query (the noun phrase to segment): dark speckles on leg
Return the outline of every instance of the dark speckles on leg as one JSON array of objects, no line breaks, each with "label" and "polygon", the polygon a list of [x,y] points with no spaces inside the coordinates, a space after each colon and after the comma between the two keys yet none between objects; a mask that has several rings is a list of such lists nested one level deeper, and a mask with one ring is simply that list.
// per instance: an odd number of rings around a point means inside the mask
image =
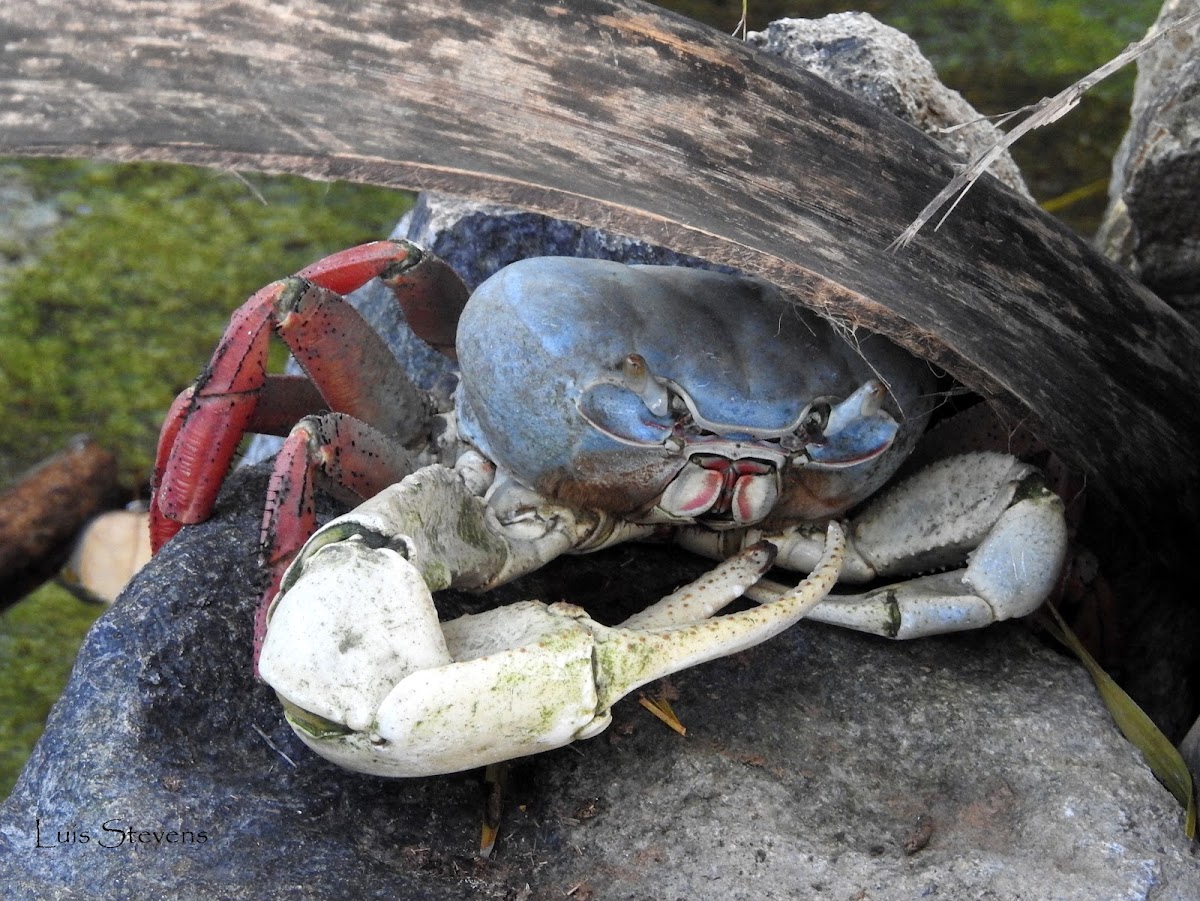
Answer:
[{"label": "dark speckles on leg", "polygon": [[888,637],[894,638],[899,634],[902,623],[902,617],[895,590],[888,590],[886,594],[886,633]]}]

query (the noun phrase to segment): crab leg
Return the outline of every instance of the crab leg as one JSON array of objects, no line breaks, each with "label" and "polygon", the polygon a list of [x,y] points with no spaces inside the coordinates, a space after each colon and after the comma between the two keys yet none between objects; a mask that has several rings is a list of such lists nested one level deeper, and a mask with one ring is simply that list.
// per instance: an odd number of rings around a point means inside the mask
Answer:
[{"label": "crab leg", "polygon": [[1047,489],[1027,485],[1025,495],[1006,508],[971,554],[965,567],[901,581],[864,594],[840,596],[817,608],[812,618],[893,638],[904,639],[976,628],[1034,612],[1052,592],[1061,573],[1067,550],[1067,533],[1061,499]]},{"label": "crab leg", "polygon": [[[266,376],[259,395],[243,431],[285,436],[296,423],[305,416],[317,413],[326,406],[324,399],[305,376],[273,375]],[[193,385],[181,392],[172,403],[161,430],[157,453],[155,473],[164,473],[175,449],[180,431],[194,410],[193,397],[197,386]],[[153,545],[158,548],[177,531],[177,523],[157,516],[158,524],[169,532]],[[183,444],[177,456],[176,465],[187,465],[180,461]],[[226,424],[233,426],[230,431],[237,431],[237,422]]]},{"label": "crab leg", "polygon": [[789,627],[822,598],[837,579],[845,543],[840,526],[831,522],[824,558],[805,582],[764,606],[721,617],[711,617],[759,578],[775,558],[774,548],[758,544],[618,627],[603,626],[574,604],[525,602],[440,624],[430,590],[452,585],[480,589],[531,570],[552,557],[586,543],[598,526],[546,501],[539,509],[537,523],[524,519],[512,530],[450,469],[428,466],[315,533],[288,571],[271,613],[259,671],[282,697],[289,720],[302,739],[327,758],[354,770],[394,776],[428,775],[470,768],[542,751],[597,734],[611,721],[611,705],[636,687],[679,670],[751,647]]},{"label": "crab leg", "polygon": [[458,320],[470,294],[460,277],[443,261],[430,252],[404,240],[388,240],[368,243],[333,254],[302,269],[295,275],[342,295],[349,294],[377,276],[389,288],[404,312],[406,322],[416,336],[449,358],[456,359],[455,342]]},{"label": "crab leg", "polygon": [[410,446],[421,441],[431,405],[429,399],[413,385],[381,339],[340,295],[380,276],[405,309],[417,334],[451,355],[447,344],[468,292],[445,263],[405,241],[370,243],[333,255],[302,270],[299,275],[263,287],[236,311],[209,364],[194,386],[178,397],[163,426],[155,472],[151,530],[155,550],[184,525],[207,518],[242,435],[256,423],[270,418],[258,411],[269,380],[265,369],[270,334],[277,331],[316,386],[327,408],[356,416]]},{"label": "crab leg", "polygon": [[[824,554],[801,584],[778,594],[759,607],[715,618],[697,609],[698,616],[648,629],[640,625],[646,621],[638,614],[614,630],[593,623],[591,627],[608,653],[598,656],[600,703],[605,708],[640,685],[692,666],[745,650],[778,635],[812,612],[837,582],[843,563],[846,548],[844,531],[835,520],[827,524]],[[724,604],[712,604],[712,613],[749,591],[774,560],[774,553],[765,553],[762,545],[754,545],[687,587],[702,601],[715,587],[728,585],[722,567],[757,568],[755,555],[763,554],[764,566],[744,581],[734,581]],[[679,600],[677,591],[667,606],[677,611],[688,602]],[[651,621],[665,621],[667,617],[654,616]]]},{"label": "crab leg", "polygon": [[[868,582],[919,572],[933,573],[887,584],[861,594],[841,594],[827,599],[809,615],[810,619],[900,639],[971,629],[1033,612],[1053,590],[1061,572],[1067,549],[1067,530],[1061,498],[1046,488],[1038,470],[1001,453],[970,453],[935,462],[873,500],[854,521],[843,581]],[[812,567],[825,539],[813,528],[797,528],[766,537],[780,547],[779,565],[802,570]],[[769,601],[782,587],[763,581],[746,593],[756,600]],[[693,549],[711,553],[713,540],[689,533],[682,542]],[[742,540],[760,540],[762,533],[750,532]]]},{"label": "crab leg", "polygon": [[624,629],[648,630],[703,622],[745,593],[748,587],[756,583],[775,561],[777,554],[775,547],[767,542],[760,542],[729,558],[699,579],[666,596],[655,604],[626,619],[620,627]]}]

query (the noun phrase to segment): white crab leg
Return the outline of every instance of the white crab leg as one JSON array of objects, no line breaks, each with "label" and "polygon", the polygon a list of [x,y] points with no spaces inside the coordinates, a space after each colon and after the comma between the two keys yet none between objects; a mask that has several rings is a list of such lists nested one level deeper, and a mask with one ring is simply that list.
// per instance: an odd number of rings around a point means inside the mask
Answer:
[{"label": "white crab leg", "polygon": [[317,531],[304,546],[284,578],[281,588],[284,592],[306,567],[307,560],[327,545],[358,536],[371,547],[393,547],[417,567],[431,591],[452,587],[482,591],[536,569],[580,544],[594,529],[594,521],[576,516],[572,509],[534,499],[515,524],[498,522],[494,511],[464,482],[464,475],[478,483],[478,473],[461,473],[436,463],[422,468],[376,495],[349,513],[336,518]]},{"label": "white crab leg", "polygon": [[[601,706],[608,706],[640,685],[692,666],[745,650],[768,640],[795,624],[819,604],[836,583],[842,566],[845,550],[845,535],[839,524],[832,520],[827,526],[825,554],[812,572],[797,586],[776,596],[759,607],[719,617],[699,619],[686,625],[670,625],[653,629],[591,627],[601,641],[596,662]],[[667,607],[680,608],[672,601]],[[704,582],[703,578],[689,588]]]},{"label": "white crab leg", "polygon": [[744,594],[749,587],[758,581],[774,562],[777,552],[773,545],[764,542],[747,548],[736,556],[731,557],[697,580],[664,597],[655,604],[621,622],[621,628],[647,630],[661,627],[696,623],[707,619]]},{"label": "white crab leg", "polygon": [[[966,561],[966,566],[890,584],[867,593],[830,597],[810,614],[810,619],[901,639],[971,629],[1033,612],[1053,590],[1067,553],[1067,532],[1061,499],[1044,487],[1036,470],[1004,454],[980,453],[948,458],[930,466],[869,505],[853,528],[854,553],[879,577]],[[748,594],[757,600],[769,600],[776,590],[769,584],[761,584]],[[807,546],[792,559],[813,553]]]}]

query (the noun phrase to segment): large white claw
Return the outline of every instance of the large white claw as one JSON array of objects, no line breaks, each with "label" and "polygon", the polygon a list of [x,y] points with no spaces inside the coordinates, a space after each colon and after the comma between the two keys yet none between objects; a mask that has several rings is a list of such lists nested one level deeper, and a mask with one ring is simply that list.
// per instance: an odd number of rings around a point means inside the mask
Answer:
[{"label": "large white claw", "polygon": [[597,716],[592,668],[592,635],[572,619],[551,612],[544,604],[529,602],[439,625],[431,594],[417,569],[398,552],[352,539],[319,548],[307,561],[302,574],[276,604],[259,661],[260,674],[280,695],[294,730],[319,754],[349,769],[387,776],[416,776],[455,771],[568,743]]},{"label": "large white claw", "polygon": [[284,700],[288,718],[300,737],[322,756],[353,770],[388,776],[421,776],[457,771],[548,750],[601,732],[611,719],[610,705],[637,686],[681,669],[753,646],[792,625],[825,595],[837,579],[845,543],[840,527],[830,524],[827,553],[816,571],[793,591],[761,607],[713,619],[711,615],[737,597],[770,566],[775,552],[767,546],[753,547],[618,628],[604,627],[574,605],[527,602],[438,624],[430,592],[417,569],[399,552],[353,538],[314,549],[274,608],[259,664],[262,676]]}]

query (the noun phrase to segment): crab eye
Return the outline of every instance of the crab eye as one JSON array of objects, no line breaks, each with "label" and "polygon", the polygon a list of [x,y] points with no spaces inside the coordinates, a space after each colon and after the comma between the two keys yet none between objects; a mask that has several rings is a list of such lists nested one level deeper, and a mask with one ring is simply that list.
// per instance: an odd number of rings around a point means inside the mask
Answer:
[{"label": "crab eye", "polygon": [[632,387],[634,382],[643,383],[649,378],[649,367],[644,357],[636,353],[631,353],[621,361],[620,367],[622,374],[626,381]]},{"label": "crab eye", "polygon": [[899,428],[895,420],[881,408],[882,400],[885,395],[883,386],[878,380],[870,379],[852,394],[832,407],[827,403],[815,403],[805,414],[804,423],[807,428],[809,412],[818,412],[823,430],[816,433],[809,432],[809,439],[805,450],[810,461],[808,465],[826,469],[836,469],[856,465],[875,458],[890,448]]},{"label": "crab eye", "polygon": [[621,361],[619,368],[624,386],[640,397],[649,411],[654,415],[660,417],[668,415],[671,409],[671,393],[652,376],[648,363],[642,355],[632,352]]},{"label": "crab eye", "polygon": [[606,383],[598,383],[590,386],[582,392],[577,402],[577,410],[582,418],[600,432],[621,442],[645,446],[662,445],[671,435],[674,421],[666,416],[657,416],[647,409],[644,399],[622,386]]},{"label": "crab eye", "polygon": [[822,435],[827,427],[831,413],[831,405],[824,401],[817,401],[810,405],[803,415],[800,423],[801,427],[810,437]]}]

